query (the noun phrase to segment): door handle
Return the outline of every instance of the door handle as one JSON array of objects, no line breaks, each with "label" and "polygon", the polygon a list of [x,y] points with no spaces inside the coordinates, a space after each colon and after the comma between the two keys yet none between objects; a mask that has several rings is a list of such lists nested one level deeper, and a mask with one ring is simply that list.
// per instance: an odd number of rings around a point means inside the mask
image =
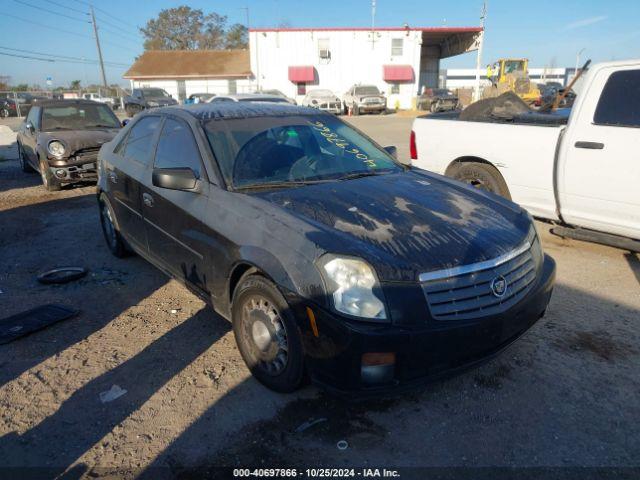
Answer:
[{"label": "door handle", "polygon": [[154,199],[153,198],[150,194],[146,193],[144,193],[143,196],[143,203],[148,207],[152,207],[154,203]]},{"label": "door handle", "polygon": [[116,172],[112,170],[111,169],[108,173],[108,176],[111,182],[115,184],[116,182],[117,184],[118,177]]},{"label": "door handle", "polygon": [[599,142],[579,141],[575,142],[575,147],[578,148],[589,149],[593,149],[600,150],[604,148],[604,144]]}]

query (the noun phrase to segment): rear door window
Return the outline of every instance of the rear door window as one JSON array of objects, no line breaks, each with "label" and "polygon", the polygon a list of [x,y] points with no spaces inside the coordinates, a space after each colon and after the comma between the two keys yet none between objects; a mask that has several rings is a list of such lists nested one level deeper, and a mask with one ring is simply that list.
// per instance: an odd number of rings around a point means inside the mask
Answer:
[{"label": "rear door window", "polygon": [[159,168],[190,168],[199,178],[201,171],[201,159],[199,150],[190,128],[186,123],[171,118],[167,118],[163,126],[156,151],[154,167]]},{"label": "rear door window", "polygon": [[598,125],[624,126],[627,127],[640,127],[640,70],[625,70],[615,72],[610,76],[606,83],[599,100],[594,116],[594,123]]},{"label": "rear door window", "polygon": [[161,118],[157,116],[151,116],[142,119],[133,126],[128,136],[125,148],[125,157],[143,164],[148,164],[151,160],[154,147],[154,139],[159,127]]}]

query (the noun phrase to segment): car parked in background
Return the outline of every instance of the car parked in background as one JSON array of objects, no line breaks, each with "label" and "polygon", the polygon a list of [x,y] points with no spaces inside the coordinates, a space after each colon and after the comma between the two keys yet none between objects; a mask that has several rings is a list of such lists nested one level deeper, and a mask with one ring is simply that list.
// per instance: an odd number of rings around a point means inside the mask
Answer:
[{"label": "car parked in background", "polygon": [[301,105],[311,107],[334,114],[340,114],[343,110],[341,100],[331,90],[325,89],[317,89],[309,91],[302,101]]},{"label": "car parked in background", "polygon": [[100,93],[90,92],[91,93],[86,93],[81,96],[86,100],[90,100],[101,103],[105,103],[115,110],[119,106],[116,102],[113,97],[103,97]]},{"label": "car parked in background", "polygon": [[185,99],[184,104],[188,105],[189,104],[205,103],[215,96],[215,94],[213,93],[195,93],[190,95],[189,95],[187,99]]},{"label": "car parked in background", "polygon": [[141,88],[137,89],[133,89],[131,96],[125,97],[125,110],[128,116],[131,117],[143,110],[150,108],[154,108],[168,106],[176,105],[179,103],[174,99],[164,89],[156,88]]},{"label": "car parked in background", "polygon": [[208,100],[207,103],[234,102],[258,102],[281,103],[289,103],[286,99],[280,96],[277,96],[259,93],[249,93],[247,94],[240,94],[218,95]]},{"label": "car parked in background", "polygon": [[433,113],[438,112],[455,110],[459,108],[459,99],[451,90],[443,88],[427,88],[422,95],[417,98],[417,106],[418,110],[422,110],[429,111]]},{"label": "car parked in background", "polygon": [[97,179],[96,164],[98,152],[103,144],[111,140],[119,131],[121,124],[108,105],[86,100],[45,100],[34,105],[20,127],[17,134],[18,154],[21,167],[24,172],[39,171],[44,185],[49,192],[59,190],[63,184],[68,184]]},{"label": "car parked in background", "polygon": [[0,118],[15,117],[18,113],[16,100],[12,98],[2,97],[0,99]]},{"label": "car parked in background", "polygon": [[335,116],[311,108],[279,103],[214,102],[195,106],[159,109],[138,114],[100,153],[98,192],[100,216],[107,245],[114,255],[123,256],[129,248],[181,282],[231,322],[240,353],[253,375],[271,389],[284,392],[298,389],[306,375],[331,390],[375,395],[384,390],[413,386],[479,363],[493,356],[520,337],[544,314],[552,292],[555,270],[553,259],[544,255],[531,217],[522,208],[500,197],[400,163],[385,149]]},{"label": "car parked in background", "polygon": [[280,97],[284,99],[289,103],[293,105],[297,104],[296,100],[290,97],[289,97],[279,90],[275,89],[265,89],[254,92],[257,94],[261,94],[273,96]]},{"label": "car parked in background", "polygon": [[386,97],[380,91],[377,86],[371,85],[354,85],[343,95],[343,105],[346,113],[350,108],[353,115],[358,115],[361,113],[382,113],[386,112]]}]

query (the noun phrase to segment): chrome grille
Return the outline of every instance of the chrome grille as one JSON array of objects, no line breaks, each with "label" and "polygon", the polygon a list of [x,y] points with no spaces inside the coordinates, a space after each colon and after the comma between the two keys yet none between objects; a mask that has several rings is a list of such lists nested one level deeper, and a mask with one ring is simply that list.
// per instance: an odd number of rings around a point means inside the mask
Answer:
[{"label": "chrome grille", "polygon": [[75,155],[78,161],[96,161],[98,156],[99,151],[101,147],[92,147],[90,148],[80,149],[75,152]]},{"label": "chrome grille", "polygon": [[[536,267],[529,241],[517,249],[496,259],[446,270],[425,273],[420,275],[420,281],[433,318],[440,320],[467,320],[500,313],[506,311],[524,297],[531,287],[536,277]],[[499,296],[494,292],[493,281],[504,277],[507,287],[503,295]]]}]

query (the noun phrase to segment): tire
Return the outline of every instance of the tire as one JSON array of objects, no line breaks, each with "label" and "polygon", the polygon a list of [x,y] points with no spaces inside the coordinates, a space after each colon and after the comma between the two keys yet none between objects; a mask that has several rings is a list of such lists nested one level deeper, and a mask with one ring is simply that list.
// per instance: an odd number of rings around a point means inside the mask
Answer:
[{"label": "tire", "polygon": [[431,103],[429,109],[431,113],[436,113],[438,111],[437,104],[437,103],[433,102],[435,103]]},{"label": "tire", "polygon": [[10,116],[10,112],[7,108],[3,107],[1,108],[0,109],[0,118],[6,118]]},{"label": "tire", "polygon": [[355,102],[352,107],[352,116],[358,116],[360,114],[358,105]]},{"label": "tire", "polygon": [[293,392],[301,386],[304,376],[304,359],[301,335],[295,320],[287,303],[274,284],[262,276],[253,273],[242,279],[234,292],[232,303],[232,320],[235,339],[241,354],[247,366],[256,379],[271,390],[284,393]]},{"label": "tire", "polygon": [[491,165],[478,162],[461,162],[454,166],[451,170],[448,175],[453,178],[462,182],[467,183],[483,190],[491,192],[511,200],[511,197],[507,185],[499,171]]},{"label": "tire", "polygon": [[45,161],[41,160],[39,164],[40,166],[40,172],[43,184],[47,191],[57,191],[61,190],[61,185],[59,181],[53,177],[50,169]]},{"label": "tire", "polygon": [[139,106],[130,104],[125,106],[125,110],[128,117],[131,118],[141,111],[143,109]]},{"label": "tire", "polygon": [[125,242],[117,228],[117,223],[114,212],[103,194],[101,195],[99,200],[100,222],[105,240],[110,251],[115,257],[120,258],[128,256],[129,251]]},{"label": "tire", "polygon": [[20,143],[17,143],[18,153],[18,157],[20,165],[22,171],[26,173],[34,173],[35,171],[31,165],[29,164],[28,159],[27,159]]}]

